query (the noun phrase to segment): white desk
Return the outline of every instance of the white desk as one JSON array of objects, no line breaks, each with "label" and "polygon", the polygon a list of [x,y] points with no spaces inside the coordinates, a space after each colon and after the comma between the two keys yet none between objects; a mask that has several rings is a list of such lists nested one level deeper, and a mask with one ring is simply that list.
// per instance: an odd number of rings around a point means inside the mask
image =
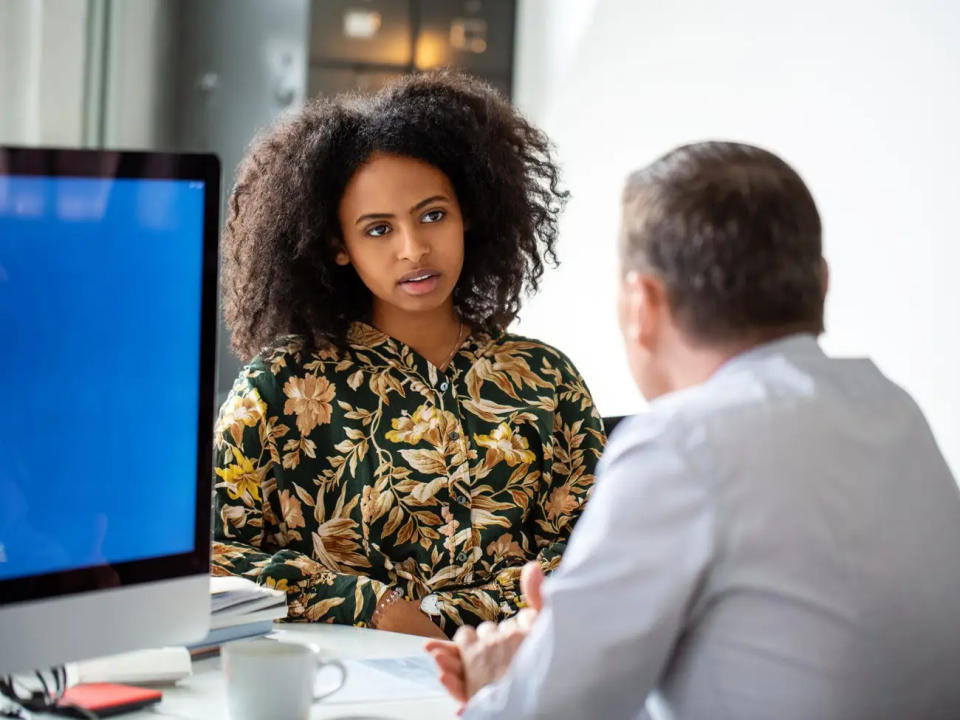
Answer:
[{"label": "white desk", "polygon": [[[282,640],[308,643],[319,647],[325,655],[339,659],[402,657],[423,653],[424,638],[353,627],[321,624],[285,624],[272,636]],[[164,696],[160,703],[138,712],[117,716],[126,720],[155,720],[159,717],[180,720],[228,720],[224,679],[220,669],[220,657],[215,657],[193,662],[193,675],[172,686],[160,687]],[[397,701],[354,703],[336,703],[336,694],[327,700],[315,703],[310,716],[311,720],[320,719],[364,720],[378,718],[397,720],[454,720],[457,703],[450,697]]]}]

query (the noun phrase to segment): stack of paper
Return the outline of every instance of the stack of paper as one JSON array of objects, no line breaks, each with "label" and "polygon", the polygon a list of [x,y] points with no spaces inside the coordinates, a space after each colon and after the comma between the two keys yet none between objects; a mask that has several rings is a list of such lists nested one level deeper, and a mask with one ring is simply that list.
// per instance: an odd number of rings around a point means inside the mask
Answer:
[{"label": "stack of paper", "polygon": [[210,578],[211,597],[211,630],[204,639],[189,646],[195,654],[209,648],[213,648],[229,640],[271,633],[275,621],[287,616],[287,598],[284,592],[258,585],[249,579],[234,576]]}]

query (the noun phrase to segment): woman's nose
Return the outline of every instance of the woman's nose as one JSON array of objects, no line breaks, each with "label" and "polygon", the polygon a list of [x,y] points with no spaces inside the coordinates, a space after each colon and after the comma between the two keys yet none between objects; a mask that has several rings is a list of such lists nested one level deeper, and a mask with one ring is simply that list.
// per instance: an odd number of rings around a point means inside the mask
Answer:
[{"label": "woman's nose", "polygon": [[407,260],[416,264],[429,252],[429,245],[421,239],[416,231],[412,230],[405,230],[399,233],[401,243],[399,251],[399,259],[403,260]]}]

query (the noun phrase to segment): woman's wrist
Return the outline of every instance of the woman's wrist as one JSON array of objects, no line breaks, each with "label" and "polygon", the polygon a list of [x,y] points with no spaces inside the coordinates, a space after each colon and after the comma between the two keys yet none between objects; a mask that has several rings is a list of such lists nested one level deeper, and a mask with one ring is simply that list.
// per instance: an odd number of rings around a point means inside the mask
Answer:
[{"label": "woman's wrist", "polygon": [[384,614],[391,605],[403,599],[403,590],[398,587],[393,587],[382,595],[371,617],[370,623],[370,627],[376,629],[382,620]]}]

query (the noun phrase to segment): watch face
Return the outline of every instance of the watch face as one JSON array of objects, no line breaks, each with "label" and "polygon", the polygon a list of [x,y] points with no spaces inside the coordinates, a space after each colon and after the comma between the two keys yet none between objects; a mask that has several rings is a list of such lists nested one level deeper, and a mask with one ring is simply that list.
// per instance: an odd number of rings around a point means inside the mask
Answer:
[{"label": "watch face", "polygon": [[436,616],[440,615],[439,602],[439,598],[433,593],[422,598],[420,605],[421,611],[431,616]]}]

